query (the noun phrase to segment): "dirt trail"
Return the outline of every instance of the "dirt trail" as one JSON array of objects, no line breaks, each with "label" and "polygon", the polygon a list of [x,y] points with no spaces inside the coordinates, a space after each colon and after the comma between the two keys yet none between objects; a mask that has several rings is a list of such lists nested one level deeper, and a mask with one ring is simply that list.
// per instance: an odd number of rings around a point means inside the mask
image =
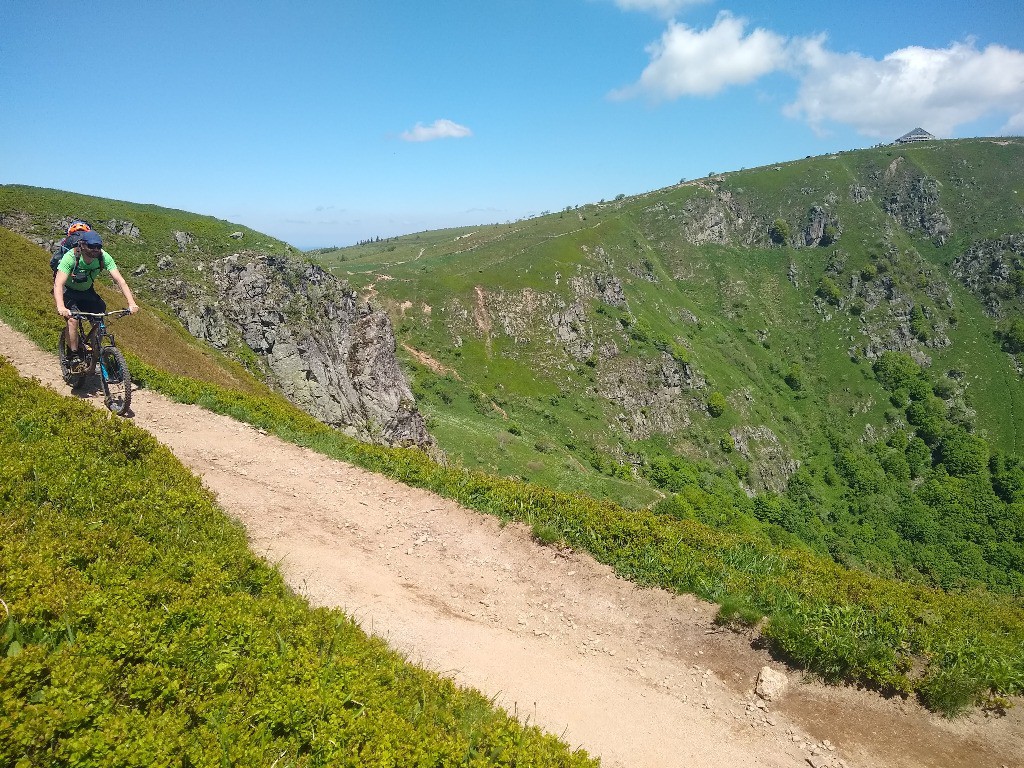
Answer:
[{"label": "dirt trail", "polygon": [[[223,508],[246,525],[253,550],[279,566],[289,584],[315,604],[341,607],[412,660],[483,692],[508,710],[601,757],[604,766],[735,768],[764,767],[1024,768],[1024,706],[1001,718],[972,717],[948,723],[910,703],[886,700],[866,692],[825,687],[790,672],[790,688],[781,702],[759,705],[752,691],[760,667],[783,668],[740,636],[714,628],[714,606],[691,597],[635,587],[584,555],[540,547],[521,526],[505,525],[423,490],[414,489],[281,441],[235,421],[171,401],[148,390],[133,393],[134,421],[162,441],[216,493]],[[67,394],[52,357],[0,322],[0,352],[23,373]],[[100,405],[100,394],[82,393]]]}]

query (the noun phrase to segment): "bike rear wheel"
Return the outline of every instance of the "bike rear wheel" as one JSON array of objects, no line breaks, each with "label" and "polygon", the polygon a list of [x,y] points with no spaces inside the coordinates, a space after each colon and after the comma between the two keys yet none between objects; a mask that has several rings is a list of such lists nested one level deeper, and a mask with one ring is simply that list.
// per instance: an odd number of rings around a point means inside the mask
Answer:
[{"label": "bike rear wheel", "polygon": [[108,346],[101,348],[99,356],[100,372],[105,404],[111,412],[117,415],[123,415],[129,411],[131,399],[131,378],[123,355],[117,347]]},{"label": "bike rear wheel", "polygon": [[62,378],[72,389],[78,388],[83,382],[88,375],[90,366],[82,366],[81,370],[77,370],[73,371],[69,362],[69,357],[70,351],[67,345],[67,327],[61,331],[58,343],[58,357],[61,370]]}]

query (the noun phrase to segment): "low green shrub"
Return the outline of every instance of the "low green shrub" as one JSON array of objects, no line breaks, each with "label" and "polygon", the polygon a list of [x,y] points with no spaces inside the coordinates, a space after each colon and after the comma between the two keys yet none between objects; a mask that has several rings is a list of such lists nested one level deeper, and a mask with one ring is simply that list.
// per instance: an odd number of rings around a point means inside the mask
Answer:
[{"label": "low green shrub", "polygon": [[716,418],[724,414],[727,407],[727,402],[725,396],[720,392],[715,391],[711,393],[708,397],[706,405],[707,405],[709,415]]},{"label": "low green shrub", "polygon": [[244,531],[216,508],[212,495],[163,447],[128,421],[111,419],[89,405],[57,395],[17,376],[10,365],[0,361],[0,582],[6,615],[0,627],[0,765],[152,766],[292,765],[591,765],[591,759],[535,728],[524,726],[481,696],[407,663],[337,610],[314,609],[288,590],[277,573],[249,552]]},{"label": "low green shrub", "polygon": [[[142,380],[172,396],[242,420],[288,440],[413,486],[426,488],[475,510],[530,524],[540,539],[587,551],[633,582],[691,593],[715,602],[738,600],[750,614],[767,616],[762,632],[771,649],[792,663],[835,681],[844,680],[887,691],[916,694],[927,704],[951,716],[959,710],[948,697],[930,693],[962,666],[954,649],[975,649],[980,660],[971,670],[970,700],[978,703],[990,695],[1024,694],[1024,607],[1014,598],[981,591],[953,594],[849,570],[807,550],[782,548],[761,532],[746,533],[726,521],[733,531],[718,530],[700,519],[713,513],[704,507],[718,497],[699,488],[697,475],[685,482],[669,464],[663,469],[684,495],[675,494],[672,511],[629,510],[611,502],[556,491],[530,483],[436,463],[416,449],[388,448],[360,443],[298,411],[286,402],[232,392],[139,366]],[[924,665],[923,673],[911,676],[909,670]]]}]

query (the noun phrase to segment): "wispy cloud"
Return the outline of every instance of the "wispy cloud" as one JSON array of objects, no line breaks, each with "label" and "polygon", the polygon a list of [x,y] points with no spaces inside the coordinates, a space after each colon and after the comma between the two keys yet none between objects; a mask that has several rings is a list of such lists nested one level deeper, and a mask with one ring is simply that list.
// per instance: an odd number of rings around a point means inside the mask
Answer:
[{"label": "wispy cloud", "polygon": [[[1024,124],[1024,52],[993,44],[979,50],[972,39],[939,49],[911,46],[894,51],[879,60],[856,53],[837,53],[827,49],[825,36],[792,39],[762,28],[747,32],[747,20],[722,11],[709,29],[699,29],[671,20],[660,40],[647,47],[651,60],[636,83],[609,94],[614,99],[642,97],[660,101],[696,96],[713,96],[732,86],[745,85],[773,72],[785,72],[797,81],[797,97],[783,109],[787,116],[807,122],[817,132],[825,131],[830,124],[844,124],[869,137],[888,137],[919,125],[940,137],[952,135],[956,127],[986,116],[1005,115],[1004,132],[1019,132]],[[630,2],[655,4],[659,0],[615,0],[623,7]]]},{"label": "wispy cloud", "polygon": [[718,16],[713,26],[702,31],[672,20],[661,39],[647,47],[651,60],[637,83],[611,93],[612,98],[621,99],[644,95],[656,100],[667,100],[693,95],[712,96],[730,86],[750,83],[762,76],[786,66],[786,39],[768,30],[757,29],[745,34],[746,21],[723,11]]},{"label": "wispy cloud", "polygon": [[412,142],[423,142],[446,138],[465,138],[473,135],[469,128],[446,119],[439,119],[429,126],[418,123],[412,129],[399,134],[402,140]]},{"label": "wispy cloud", "polygon": [[684,7],[701,4],[708,0],[614,0],[615,5],[624,10],[651,12],[666,18],[672,17]]}]

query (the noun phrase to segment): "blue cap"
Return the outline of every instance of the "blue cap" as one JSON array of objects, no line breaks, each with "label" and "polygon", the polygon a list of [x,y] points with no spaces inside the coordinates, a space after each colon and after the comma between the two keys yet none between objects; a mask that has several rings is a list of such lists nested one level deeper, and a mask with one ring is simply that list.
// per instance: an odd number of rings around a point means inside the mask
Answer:
[{"label": "blue cap", "polygon": [[82,233],[79,242],[85,245],[96,246],[102,246],[102,240],[98,233],[90,230]]}]

